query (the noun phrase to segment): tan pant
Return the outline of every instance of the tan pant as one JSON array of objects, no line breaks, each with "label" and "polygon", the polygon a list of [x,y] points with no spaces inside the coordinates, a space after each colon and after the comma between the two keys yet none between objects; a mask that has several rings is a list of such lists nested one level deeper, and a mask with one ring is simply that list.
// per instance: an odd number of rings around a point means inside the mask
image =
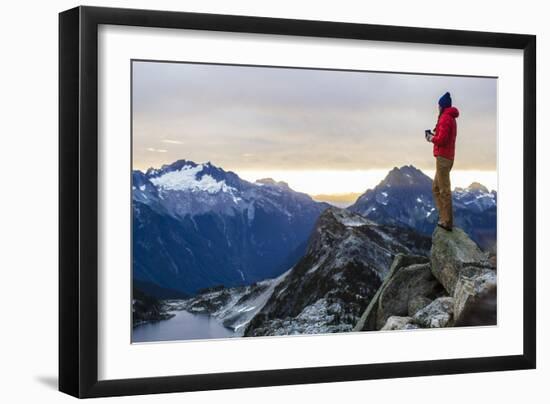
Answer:
[{"label": "tan pant", "polygon": [[436,171],[432,187],[433,196],[439,215],[439,223],[447,227],[453,227],[453,216],[452,199],[450,177],[450,172],[454,161],[437,155],[436,160]]}]

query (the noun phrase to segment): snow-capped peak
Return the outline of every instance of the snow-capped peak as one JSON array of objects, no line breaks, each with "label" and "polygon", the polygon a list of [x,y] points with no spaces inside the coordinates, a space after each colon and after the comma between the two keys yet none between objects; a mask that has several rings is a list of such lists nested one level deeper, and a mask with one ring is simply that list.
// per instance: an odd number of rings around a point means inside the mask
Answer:
[{"label": "snow-capped peak", "polygon": [[226,192],[236,191],[233,187],[228,186],[224,180],[217,180],[208,174],[199,175],[206,166],[202,164],[196,165],[183,165],[180,169],[166,172],[158,176],[150,178],[150,181],[156,186],[165,190],[182,191],[201,191],[213,194],[221,191]]}]

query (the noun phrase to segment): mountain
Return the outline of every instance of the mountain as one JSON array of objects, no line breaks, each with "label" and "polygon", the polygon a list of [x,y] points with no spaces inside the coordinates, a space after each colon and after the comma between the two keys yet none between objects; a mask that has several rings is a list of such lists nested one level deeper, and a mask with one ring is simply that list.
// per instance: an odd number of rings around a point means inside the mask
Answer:
[{"label": "mountain", "polygon": [[[388,174],[375,188],[368,190],[358,198],[356,202],[348,208],[353,212],[358,213],[376,222],[409,227],[425,235],[431,235],[437,223],[437,214],[432,195],[432,179],[416,168],[410,165],[399,168],[395,167]],[[456,188],[453,192],[453,204],[456,226],[460,227],[475,241],[483,248],[489,250],[496,248],[496,212],[497,194],[478,183],[473,183],[467,188]]]},{"label": "mountain", "polygon": [[133,171],[132,176],[133,222],[133,275],[136,280],[192,295],[201,289],[218,285],[231,286],[247,285],[268,278],[276,277],[292,266],[305,250],[306,242],[317,218],[329,205],[313,201],[308,195],[294,191],[285,183],[267,179],[253,183],[243,180],[236,174],[208,163],[200,164],[185,160],[180,160],[157,169],[150,169],[145,172]]},{"label": "mountain", "polygon": [[365,308],[387,274],[395,255],[399,253],[427,255],[430,245],[430,238],[419,235],[413,231],[390,225],[379,225],[361,216],[342,209],[331,207],[323,212],[319,218],[309,241],[306,253],[287,274],[276,282],[270,295],[263,306],[251,320],[245,331],[244,336],[326,333],[348,331],[354,327]]}]

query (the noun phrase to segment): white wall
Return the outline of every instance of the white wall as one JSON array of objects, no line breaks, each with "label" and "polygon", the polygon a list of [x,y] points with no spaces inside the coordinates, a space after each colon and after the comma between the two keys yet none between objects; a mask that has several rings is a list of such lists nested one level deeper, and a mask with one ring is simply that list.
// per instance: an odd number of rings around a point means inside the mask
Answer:
[{"label": "white wall", "polygon": [[[0,38],[2,57],[0,61],[0,256],[1,263],[0,302],[1,324],[0,343],[1,399],[5,402],[68,402],[70,398],[56,391],[57,357],[57,13],[79,4],[72,1],[43,2],[37,1],[15,2],[3,2]],[[299,1],[210,0],[174,1],[113,1],[91,1],[88,5],[160,9],[283,17],[443,28],[529,33],[538,35],[538,206],[548,203],[549,191],[543,188],[548,170],[543,152],[550,147],[548,137],[550,126],[543,113],[550,110],[549,77],[542,73],[550,71],[550,30],[544,1],[503,2],[499,1],[404,1],[348,2],[343,0],[326,3]],[[538,370],[529,371],[373,381],[151,396],[111,399],[117,402],[173,402],[204,403],[213,402],[272,403],[310,401],[331,403],[348,399],[374,403],[384,400],[429,403],[434,402],[457,403],[504,399],[517,401],[542,402],[548,394],[544,384],[550,379],[549,328],[546,309],[550,306],[550,277],[544,265],[548,257],[549,238],[542,226],[549,225],[548,212],[538,210],[538,290],[539,324]]]}]

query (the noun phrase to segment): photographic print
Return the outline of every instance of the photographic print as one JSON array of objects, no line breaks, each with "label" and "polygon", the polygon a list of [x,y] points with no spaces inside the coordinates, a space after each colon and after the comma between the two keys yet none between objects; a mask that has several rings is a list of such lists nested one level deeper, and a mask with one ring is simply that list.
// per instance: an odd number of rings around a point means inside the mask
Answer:
[{"label": "photographic print", "polygon": [[132,74],[132,322],[131,339],[133,343],[248,337],[279,336],[418,329],[497,325],[497,77],[484,77],[137,60],[131,61]]}]

